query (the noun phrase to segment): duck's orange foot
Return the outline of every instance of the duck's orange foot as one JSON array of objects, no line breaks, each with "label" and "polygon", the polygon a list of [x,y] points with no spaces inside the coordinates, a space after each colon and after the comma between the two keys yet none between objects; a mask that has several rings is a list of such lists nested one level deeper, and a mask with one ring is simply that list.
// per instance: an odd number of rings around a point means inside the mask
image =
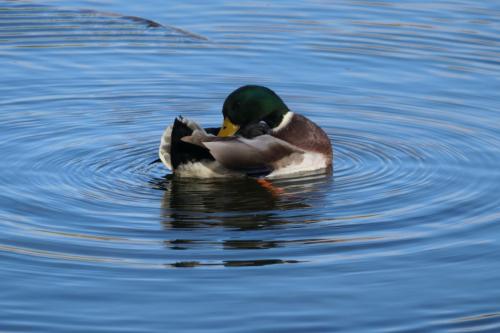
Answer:
[{"label": "duck's orange foot", "polygon": [[275,186],[269,181],[265,179],[257,179],[257,183],[267,190],[272,194],[276,196],[281,195],[281,194],[285,193],[284,189]]}]

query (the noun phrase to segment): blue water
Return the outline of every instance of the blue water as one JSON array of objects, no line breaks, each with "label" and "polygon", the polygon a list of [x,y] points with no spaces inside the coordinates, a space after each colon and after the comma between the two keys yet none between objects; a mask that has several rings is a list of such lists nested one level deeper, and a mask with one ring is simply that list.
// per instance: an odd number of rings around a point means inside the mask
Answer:
[{"label": "blue water", "polygon": [[[500,332],[500,1],[273,1],[74,1],[0,1],[0,332],[19,332]],[[163,129],[180,113],[206,126],[219,126],[224,97],[243,84],[262,84],[275,90],[295,112],[301,113],[320,124],[331,138],[335,152],[333,174],[279,180],[274,183],[283,193],[271,192],[251,180],[219,182],[174,179],[161,164],[153,164]]]}]

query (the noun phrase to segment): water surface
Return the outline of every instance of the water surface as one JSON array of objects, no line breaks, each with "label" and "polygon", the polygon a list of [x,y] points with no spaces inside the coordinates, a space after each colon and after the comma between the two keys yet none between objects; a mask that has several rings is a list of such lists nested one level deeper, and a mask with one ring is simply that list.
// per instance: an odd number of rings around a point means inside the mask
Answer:
[{"label": "water surface", "polygon": [[[500,331],[500,198],[498,194],[500,183],[500,3],[496,1],[337,1],[281,2],[171,1],[10,1],[0,0],[0,188],[0,330],[11,332],[162,332],[167,331],[282,332],[496,332]],[[279,93],[291,109],[321,124],[334,144],[334,173],[278,180],[272,192],[250,179],[230,182],[175,180],[163,166],[153,163],[162,131],[180,113],[210,127],[220,125],[222,102],[227,94],[242,84],[264,84]]]}]

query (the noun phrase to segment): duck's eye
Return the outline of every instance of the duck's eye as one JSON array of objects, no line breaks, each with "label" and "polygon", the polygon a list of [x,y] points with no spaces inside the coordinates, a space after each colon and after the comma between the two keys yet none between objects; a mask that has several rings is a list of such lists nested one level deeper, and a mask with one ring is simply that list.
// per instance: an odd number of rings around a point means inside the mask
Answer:
[{"label": "duck's eye", "polygon": [[237,110],[238,109],[240,108],[241,104],[241,102],[239,101],[235,102],[233,105],[233,109]]}]

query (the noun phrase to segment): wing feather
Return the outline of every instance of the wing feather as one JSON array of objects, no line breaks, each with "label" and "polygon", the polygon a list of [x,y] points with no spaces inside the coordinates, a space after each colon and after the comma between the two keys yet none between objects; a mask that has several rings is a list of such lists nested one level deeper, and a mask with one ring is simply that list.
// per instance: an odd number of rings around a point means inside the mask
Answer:
[{"label": "wing feather", "polygon": [[207,137],[203,142],[204,146],[208,148],[212,156],[223,165],[230,169],[243,170],[272,168],[274,163],[284,158],[293,154],[303,154],[302,150],[282,140],[269,135],[264,135],[249,139],[238,137],[223,138],[213,137]]}]

